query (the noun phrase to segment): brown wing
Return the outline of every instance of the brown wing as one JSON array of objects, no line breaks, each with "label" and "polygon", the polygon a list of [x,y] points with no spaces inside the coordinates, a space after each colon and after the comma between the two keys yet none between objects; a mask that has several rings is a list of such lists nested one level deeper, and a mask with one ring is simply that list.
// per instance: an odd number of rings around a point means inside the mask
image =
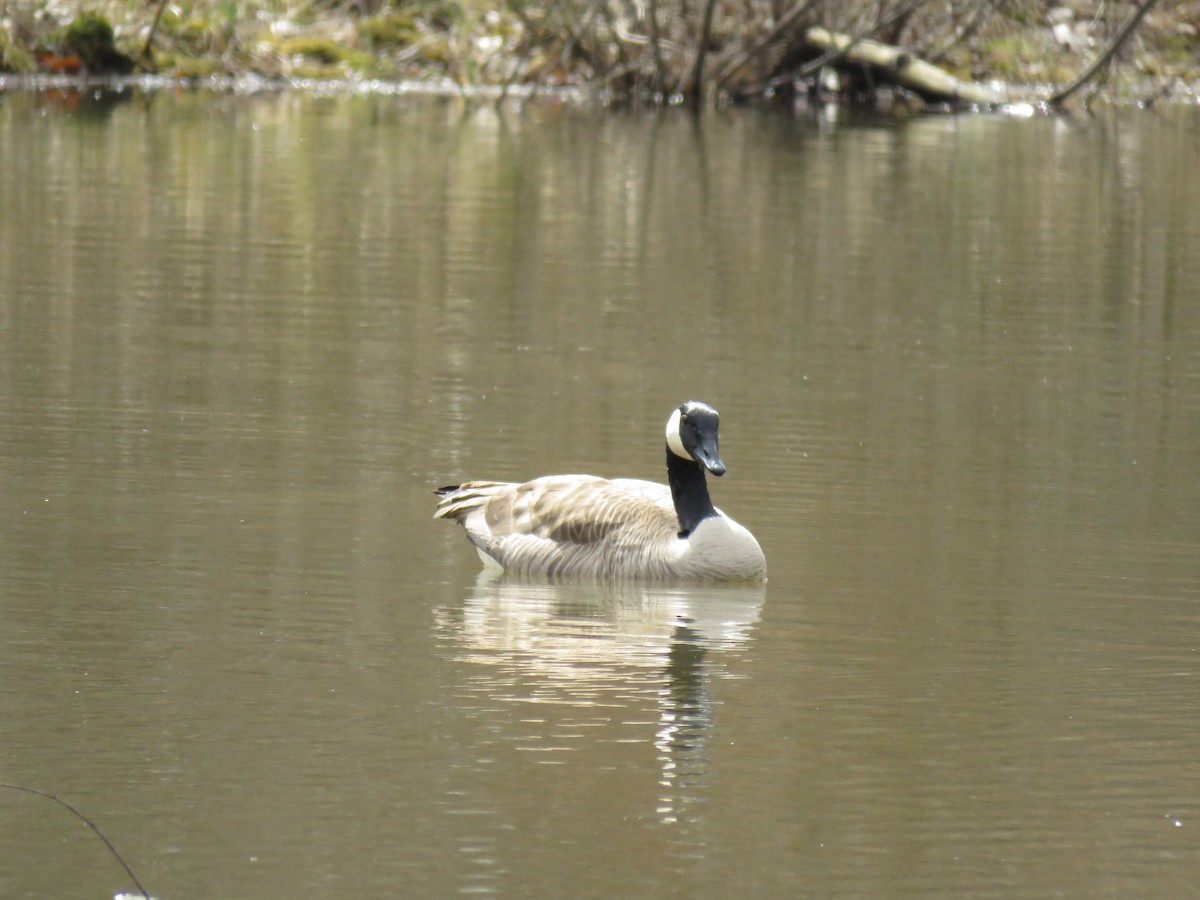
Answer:
[{"label": "brown wing", "polygon": [[[668,488],[646,482],[615,481],[589,476],[549,476],[498,491],[487,503],[484,512],[489,531],[496,538],[509,534],[528,534],[560,543],[591,544],[607,540],[623,529],[632,528],[643,534],[663,531],[673,534],[678,528],[673,512],[653,497],[655,488],[669,499]],[[630,488],[642,484],[644,489]]]}]

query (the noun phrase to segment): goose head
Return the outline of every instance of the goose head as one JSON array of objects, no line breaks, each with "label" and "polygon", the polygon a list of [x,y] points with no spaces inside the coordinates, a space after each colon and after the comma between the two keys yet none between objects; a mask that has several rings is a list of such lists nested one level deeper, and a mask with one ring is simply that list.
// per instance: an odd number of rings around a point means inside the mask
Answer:
[{"label": "goose head", "polygon": [[672,454],[686,460],[692,460],[715,476],[724,475],[726,468],[718,453],[718,434],[719,416],[716,410],[707,404],[697,401],[687,401],[673,412],[667,423],[666,430],[667,446]]}]

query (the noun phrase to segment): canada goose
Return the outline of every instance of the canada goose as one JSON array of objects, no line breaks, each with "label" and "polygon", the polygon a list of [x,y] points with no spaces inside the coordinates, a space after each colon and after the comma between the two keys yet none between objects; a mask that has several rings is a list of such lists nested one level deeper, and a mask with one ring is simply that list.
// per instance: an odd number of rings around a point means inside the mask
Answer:
[{"label": "canada goose", "polygon": [[440,499],[434,518],[450,518],[462,524],[485,562],[517,574],[575,577],[589,579],[623,578],[640,579],[765,580],[765,557],[751,532],[711,505],[704,469],[719,477],[727,470],[718,453],[718,411],[703,403],[689,400],[672,412],[666,427],[668,486],[646,481],[578,475],[545,476],[522,484],[478,481],[438,488]]}]

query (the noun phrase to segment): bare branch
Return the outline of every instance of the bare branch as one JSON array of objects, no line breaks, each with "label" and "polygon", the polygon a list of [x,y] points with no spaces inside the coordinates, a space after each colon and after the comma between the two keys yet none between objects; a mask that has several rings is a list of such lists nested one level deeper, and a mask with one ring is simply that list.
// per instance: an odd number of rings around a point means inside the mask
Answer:
[{"label": "bare branch", "polygon": [[150,900],[150,895],[131,868],[112,843],[95,822],[85,815],[76,807],[56,795],[40,789],[16,784],[2,783],[0,788],[9,789],[34,795],[51,800],[65,808],[82,821],[98,836],[134,883],[145,900]]},{"label": "bare branch", "polygon": [[983,26],[1008,0],[986,0],[974,7],[965,23],[959,26],[947,40],[935,46],[932,36],[916,47],[918,53],[932,63],[940,63],[955,47],[959,46],[974,36]]},{"label": "bare branch", "polygon": [[1049,98],[1049,104],[1059,106],[1095,77],[1110,61],[1136,29],[1143,18],[1156,4],[1158,0],[1145,0],[1115,35],[1103,52],[1072,82]]},{"label": "bare branch", "polygon": [[794,5],[781,17],[773,28],[725,64],[721,69],[715,79],[719,88],[734,75],[744,65],[787,33],[806,12],[821,0],[803,0]]},{"label": "bare branch", "polygon": [[167,0],[161,0],[158,5],[151,25],[142,49],[141,58],[144,61],[150,59],[153,40],[157,32],[164,11],[167,4]]}]

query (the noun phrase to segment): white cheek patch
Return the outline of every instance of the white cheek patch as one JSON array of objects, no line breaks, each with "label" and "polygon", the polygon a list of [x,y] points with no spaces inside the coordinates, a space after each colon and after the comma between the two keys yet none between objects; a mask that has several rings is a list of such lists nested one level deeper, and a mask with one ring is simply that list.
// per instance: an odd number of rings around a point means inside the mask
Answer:
[{"label": "white cheek patch", "polygon": [[666,432],[666,439],[669,449],[676,455],[684,459],[691,459],[691,456],[684,447],[682,441],[680,434],[680,426],[681,414],[679,409],[675,409],[667,423]]}]

